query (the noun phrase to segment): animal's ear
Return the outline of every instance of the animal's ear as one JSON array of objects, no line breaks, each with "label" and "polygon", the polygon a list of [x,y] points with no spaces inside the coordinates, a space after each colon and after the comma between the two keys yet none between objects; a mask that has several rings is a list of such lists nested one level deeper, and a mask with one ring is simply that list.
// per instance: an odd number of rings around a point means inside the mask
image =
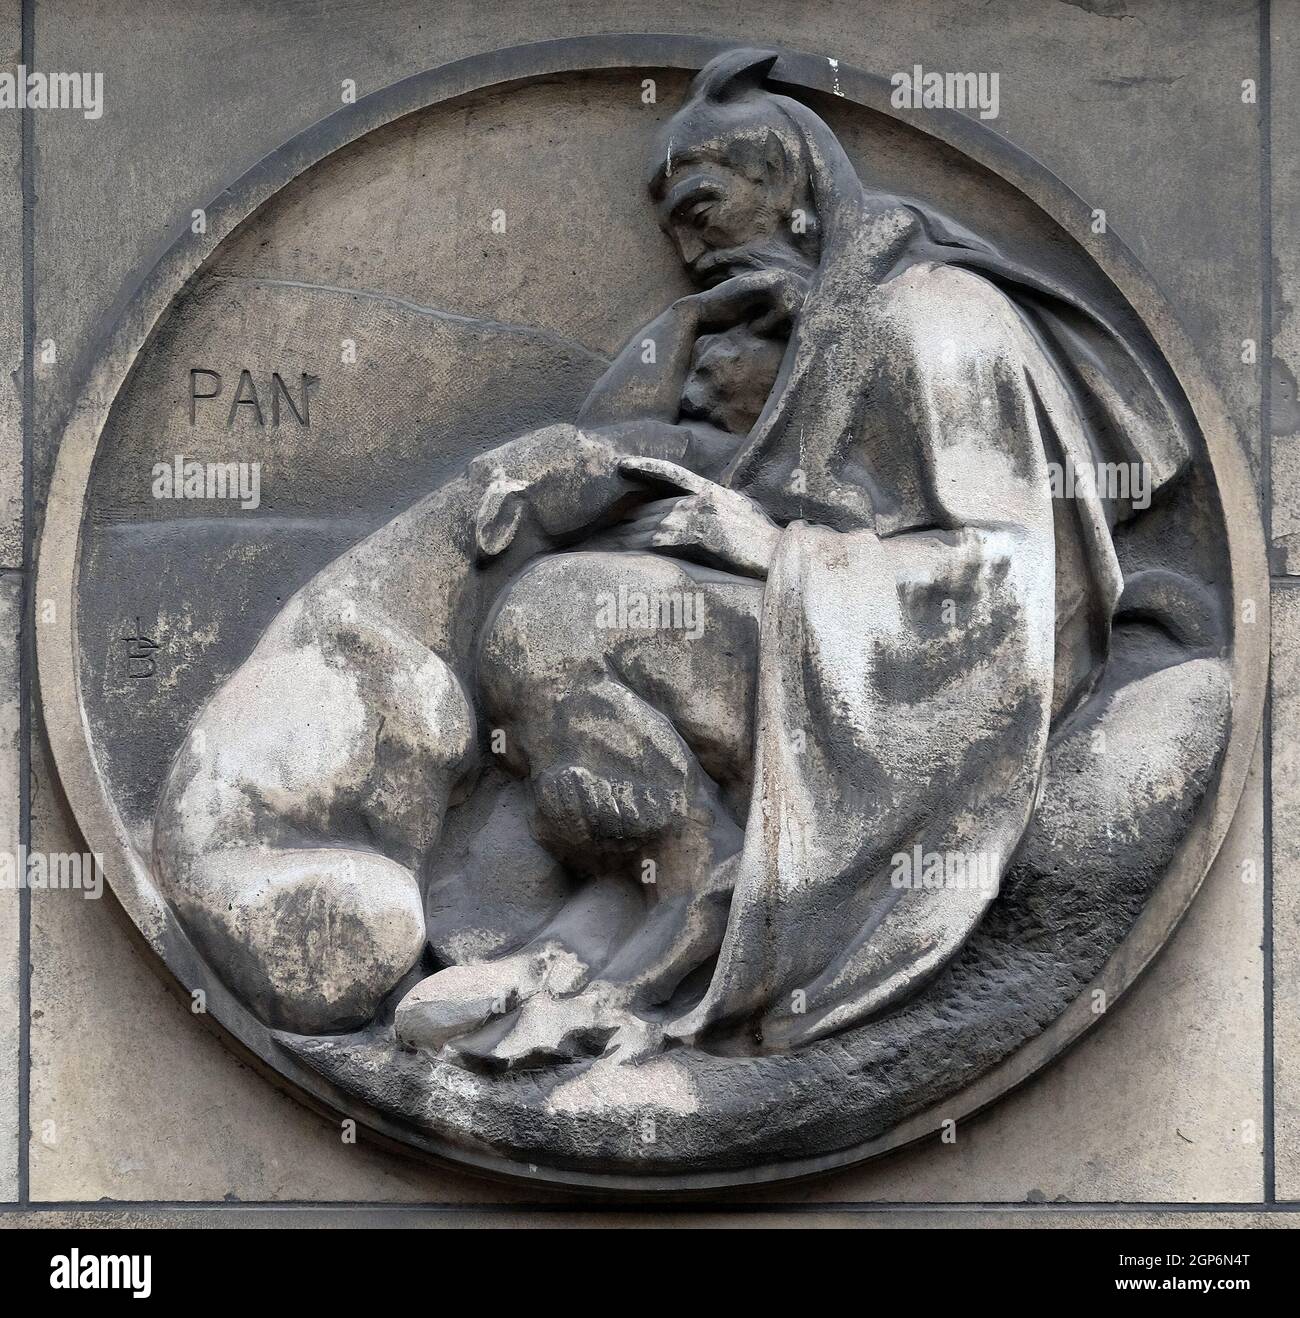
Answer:
[{"label": "animal's ear", "polygon": [[778,58],[778,52],[746,48],[726,52],[712,60],[699,72],[691,87],[691,95],[719,102],[731,101],[762,86]]},{"label": "animal's ear", "polygon": [[496,557],[510,546],[518,529],[525,507],[522,495],[527,486],[520,482],[507,479],[499,467],[494,470],[492,480],[482,497],[475,519],[475,537],[480,561]]}]

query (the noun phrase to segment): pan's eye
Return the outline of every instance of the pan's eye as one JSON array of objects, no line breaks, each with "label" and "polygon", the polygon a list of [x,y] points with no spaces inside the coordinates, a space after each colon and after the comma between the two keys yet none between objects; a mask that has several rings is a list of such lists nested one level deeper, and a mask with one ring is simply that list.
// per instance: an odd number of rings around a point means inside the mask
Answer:
[{"label": "pan's eye", "polygon": [[719,199],[712,186],[692,190],[689,195],[682,198],[673,209],[673,221],[681,225],[688,225],[698,229],[706,228]]}]

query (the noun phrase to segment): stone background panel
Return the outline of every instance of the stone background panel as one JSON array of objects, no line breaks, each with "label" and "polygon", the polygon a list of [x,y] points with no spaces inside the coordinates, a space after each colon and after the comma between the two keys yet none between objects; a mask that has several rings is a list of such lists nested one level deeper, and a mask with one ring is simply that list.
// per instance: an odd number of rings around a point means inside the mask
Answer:
[{"label": "stone background panel", "polygon": [[[20,116],[0,109],[0,783],[0,846],[16,848],[20,832],[18,615],[22,596],[22,440],[31,459],[37,527],[62,425],[118,304],[198,208],[262,157],[338,107],[344,78],[364,94],[433,65],[517,43],[598,31],[684,32],[819,52],[883,75],[913,67],[998,71],[1001,115],[988,126],[1035,157],[1099,210],[1153,276],[1191,336],[1243,439],[1272,522],[1275,588],[1273,708],[1236,823],[1182,930],[1112,1018],[1035,1080],[960,1131],[956,1145],[922,1147],[823,1180],[745,1196],[768,1211],[700,1220],[793,1225],[1080,1225],[1078,1205],[1162,1205],[1158,1212],[1086,1215],[1095,1224],[1294,1225],[1272,1200],[1300,1200],[1300,889],[1299,885],[1300,600],[1283,580],[1300,526],[1297,289],[1300,242],[1300,135],[1293,102],[1300,65],[1300,0],[1011,0],[791,5],[771,1],[637,0],[624,4],[302,2],[265,7],[243,0],[180,7],[171,0],[26,0],[30,44],[20,50],[21,6],[10,0],[0,13],[0,60],[36,68],[103,71],[107,112],[93,122],[73,113],[30,113],[32,217],[23,232]],[[25,904],[0,891],[0,1201],[0,1225],[93,1224],[97,1214],[61,1210],[113,1199],[117,1218],[157,1225],[327,1221],[332,1204],[403,1205],[429,1223],[514,1225],[585,1219],[520,1210],[518,1204],[581,1207],[568,1196],[446,1172],[364,1143],[356,1146],[233,1054],[170,988],[111,897],[32,893],[24,965],[18,955]],[[537,95],[536,159],[513,165],[510,150],[494,158],[490,103],[441,120],[447,151],[488,152],[522,215],[517,246],[462,263],[464,308],[545,324],[553,289],[528,274],[529,241],[564,246],[570,225],[600,226],[601,196],[541,196],[527,178],[563,178],[566,130]],[[569,333],[602,352],[661,295],[637,278],[644,248],[594,241],[595,257],[616,262],[629,296],[613,326],[601,308],[572,304]],[[32,847],[50,852],[83,849],[45,750],[35,703],[30,758]],[[451,174],[428,220],[471,242],[481,202]],[[22,409],[23,260],[34,272],[33,344],[53,343],[54,361],[32,360],[33,409]],[[385,243],[382,183],[358,157],[357,199],[374,208],[373,244]],[[620,186],[630,186],[637,143],[616,136],[608,145]],[[312,253],[275,246],[276,275],[310,277]],[[217,1207],[167,1216],[149,1205],[294,1204],[276,1212]],[[286,195],[276,206],[288,224],[311,214],[310,195]],[[31,974],[30,1018],[19,1020],[19,981]],[[1004,1214],[973,1214],[943,1205],[1008,1204]],[[30,1106],[20,1111],[20,1063],[30,1063]],[[1271,104],[1244,99],[1244,79],[1273,94]]]}]

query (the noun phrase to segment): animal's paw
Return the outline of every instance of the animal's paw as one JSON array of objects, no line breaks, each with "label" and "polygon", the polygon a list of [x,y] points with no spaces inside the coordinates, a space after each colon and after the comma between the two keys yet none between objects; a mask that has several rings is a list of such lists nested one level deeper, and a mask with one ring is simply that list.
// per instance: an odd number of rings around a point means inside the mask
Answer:
[{"label": "animal's paw", "polygon": [[587,1058],[607,1057],[623,1062],[636,1062],[661,1050],[663,1036],[657,1025],[640,1019],[631,1009],[627,994],[615,986],[598,981],[574,996],[562,997],[545,990],[529,998],[512,1017],[452,1042],[442,1056],[467,1068],[505,1071],[537,1069]]},{"label": "animal's paw", "polygon": [[546,989],[572,993],[584,984],[589,970],[573,953],[553,943],[489,961],[448,967],[422,980],[408,992],[396,1010],[395,1029],[399,1043],[408,1048],[437,1051],[459,1036],[478,1031],[507,1016],[534,995]]}]

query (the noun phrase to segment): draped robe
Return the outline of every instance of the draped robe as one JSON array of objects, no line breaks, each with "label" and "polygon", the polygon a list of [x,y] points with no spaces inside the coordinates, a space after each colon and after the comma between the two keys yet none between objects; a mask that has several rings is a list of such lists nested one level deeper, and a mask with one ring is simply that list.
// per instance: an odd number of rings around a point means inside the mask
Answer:
[{"label": "draped robe", "polygon": [[[1176,406],[1145,354],[1085,306],[906,204],[868,196],[826,125],[797,103],[782,99],[808,144],[823,238],[820,262],[768,405],[723,478],[785,524],[766,584],[761,629],[753,788],[726,935],[705,997],[669,1028],[686,1041],[731,1025],[762,1050],[787,1048],[849,1026],[902,1000],[956,953],[986,909],[1037,803],[1051,729],[1096,685],[1123,582],[1110,531],[1131,510],[1082,483],[1070,500],[1055,498],[1047,464],[1082,471],[1100,462],[1142,462],[1152,489],[1175,477],[1188,456]],[[928,883],[911,858],[947,860],[949,879]]]}]

